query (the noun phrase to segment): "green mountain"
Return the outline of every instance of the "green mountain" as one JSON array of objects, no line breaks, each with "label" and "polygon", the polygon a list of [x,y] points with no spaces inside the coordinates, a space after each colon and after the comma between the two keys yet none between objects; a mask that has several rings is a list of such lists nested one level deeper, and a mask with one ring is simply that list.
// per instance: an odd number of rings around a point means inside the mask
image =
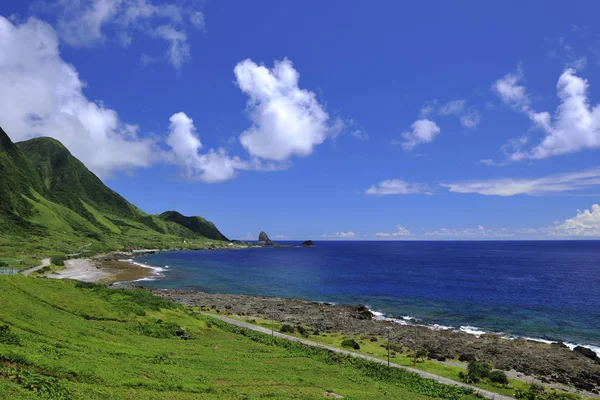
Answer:
[{"label": "green mountain", "polygon": [[187,217],[171,210],[160,215],[151,215],[145,213],[105,185],[58,141],[50,138],[37,138],[14,144],[0,127],[0,220],[0,257],[21,252],[35,252],[39,254],[97,252],[135,248],[198,248],[210,244],[217,247],[228,240],[213,223],[199,217]]},{"label": "green mountain", "polygon": [[210,239],[225,241],[229,240],[222,234],[221,234],[213,223],[201,217],[197,216],[187,217],[175,211],[167,211],[159,215],[163,221],[173,222],[185,227],[191,231],[201,235]]}]

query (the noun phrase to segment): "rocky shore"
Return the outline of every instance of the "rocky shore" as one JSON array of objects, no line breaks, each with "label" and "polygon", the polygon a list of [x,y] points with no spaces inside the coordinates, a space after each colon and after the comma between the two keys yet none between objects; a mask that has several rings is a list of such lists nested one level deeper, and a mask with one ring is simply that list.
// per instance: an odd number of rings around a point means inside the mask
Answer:
[{"label": "rocky shore", "polygon": [[521,339],[509,340],[496,335],[485,334],[479,337],[465,333],[448,330],[434,330],[426,327],[414,325],[402,325],[388,321],[377,319],[365,306],[339,306],[301,300],[276,298],[267,298],[239,295],[211,294],[200,292],[176,290],[158,290],[152,289],[153,293],[185,305],[201,307],[239,315],[269,318],[274,314],[276,321],[293,325],[300,324],[310,327],[313,332],[339,332],[369,336],[387,336],[387,330],[391,327],[391,342],[397,346],[427,350],[429,358],[443,361],[476,359],[492,364],[495,368],[510,371],[512,376],[532,376],[548,384],[568,385],[583,391],[592,396],[600,394],[600,359],[592,352],[586,354],[585,350],[573,351],[562,344],[549,344]]}]

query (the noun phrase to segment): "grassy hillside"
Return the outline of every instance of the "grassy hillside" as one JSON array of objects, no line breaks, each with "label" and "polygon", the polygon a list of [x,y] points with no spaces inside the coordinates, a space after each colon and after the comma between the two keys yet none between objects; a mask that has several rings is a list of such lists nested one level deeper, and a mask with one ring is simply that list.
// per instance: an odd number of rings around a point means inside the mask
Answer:
[{"label": "grassy hillside", "polygon": [[10,139],[0,128],[0,232],[0,266],[4,261],[19,259],[24,254],[29,255],[46,256],[58,253],[87,255],[114,250],[128,250],[132,248],[195,248],[208,246],[224,246],[227,239],[211,222],[199,217],[187,217],[175,212],[169,212],[159,216],[146,214],[108,187],[78,160],[59,142],[51,138],[38,138],[15,144]]},{"label": "grassy hillside", "polygon": [[27,159],[12,142],[4,131],[0,127],[0,234],[3,232],[9,232],[18,233],[39,231],[28,220],[32,213],[32,207],[23,196],[29,194],[30,189],[41,191],[41,183],[32,166]]},{"label": "grassy hillside", "polygon": [[18,276],[0,277],[0,363],[0,398],[39,399],[228,399],[275,398],[321,399],[330,390],[348,399],[423,399],[427,398],[472,399],[477,398],[462,389],[443,385],[407,372],[307,347],[266,335],[235,328],[208,317],[201,316],[187,309],[143,291],[112,290],[105,287],[88,284]]}]

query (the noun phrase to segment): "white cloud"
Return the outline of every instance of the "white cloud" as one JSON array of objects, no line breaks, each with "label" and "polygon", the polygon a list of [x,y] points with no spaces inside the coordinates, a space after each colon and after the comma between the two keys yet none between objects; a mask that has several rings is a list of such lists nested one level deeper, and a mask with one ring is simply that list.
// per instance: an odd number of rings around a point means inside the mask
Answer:
[{"label": "white cloud", "polygon": [[397,225],[397,231],[392,233],[382,232],[375,233],[374,236],[379,237],[402,237],[411,236],[411,232],[407,229],[400,225]]},{"label": "white cloud", "polygon": [[187,36],[184,30],[177,30],[170,26],[166,25],[162,25],[157,28],[155,32],[157,36],[162,38],[170,43],[169,51],[167,52],[170,63],[174,66],[176,70],[180,70],[184,62],[188,61],[191,57],[190,46],[187,42]]},{"label": "white cloud", "polygon": [[518,108],[529,117],[535,126],[543,131],[546,135],[540,143],[528,151],[523,151],[521,146],[514,147],[511,152],[506,152],[511,161],[518,161],[526,159],[541,159],[556,155],[578,152],[582,150],[600,147],[600,105],[590,106],[587,93],[588,85],[587,81],[575,75],[575,70],[568,68],[561,75],[557,84],[557,90],[561,103],[553,116],[548,112],[536,112],[531,108],[529,96],[526,92],[525,87],[519,84],[522,74],[513,75],[509,74],[494,84],[494,88],[504,102]]},{"label": "white cloud", "polygon": [[288,237],[288,236],[280,234],[276,235],[273,237],[276,239],[281,239],[281,240],[289,238]]},{"label": "white cloud", "polygon": [[155,140],[138,136],[138,127],[121,122],[116,111],[87,99],[83,92],[85,86],[74,67],[63,60],[59,52],[59,44],[56,33],[51,26],[34,18],[21,25],[14,25],[7,19],[0,17],[0,102],[0,123],[14,141],[18,141],[40,136],[49,136],[58,139],[78,158],[102,178],[117,170],[128,170],[151,165],[156,149]]},{"label": "white cloud", "polygon": [[539,195],[579,190],[595,186],[600,185],[600,167],[577,172],[553,175],[540,178],[509,178],[442,184],[440,186],[448,188],[450,192],[461,193],[475,193],[483,195],[498,196],[511,196],[523,194],[528,195]]},{"label": "white cloud", "polygon": [[520,66],[515,74],[510,73],[498,80],[492,85],[492,89],[497,93],[505,104],[516,106],[522,106],[529,103],[529,99],[524,86],[519,84],[519,83],[523,76],[523,72]]},{"label": "white cloud", "polygon": [[186,178],[200,180],[209,183],[222,182],[234,178],[239,170],[252,170],[265,171],[286,168],[282,166],[266,165],[257,160],[245,161],[236,156],[229,156],[223,148],[215,150],[211,149],[204,153],[199,152],[203,146],[195,131],[193,120],[184,113],[180,112],[171,116],[170,121],[169,134],[166,139],[166,143],[170,146],[171,152],[168,156],[170,162],[182,166],[186,172]]},{"label": "white cloud", "polygon": [[548,234],[551,236],[571,236],[592,237],[596,237],[600,236],[600,205],[596,204],[593,204],[590,210],[585,210],[583,211],[577,210],[577,215],[574,217],[566,220],[562,223],[548,228]]},{"label": "white cloud", "polygon": [[434,100],[426,102],[420,111],[420,116],[421,118],[425,118],[427,117],[434,112],[436,108],[438,103],[438,99],[434,99]]},{"label": "white cloud", "polygon": [[350,135],[353,137],[360,140],[369,140],[369,138],[368,133],[361,129],[356,129],[352,131],[351,130]]},{"label": "white cloud", "polygon": [[59,0],[55,2],[47,1],[41,3],[42,7],[36,7],[43,12],[56,14],[57,19],[56,23],[58,32],[66,44],[77,47],[87,47],[106,40],[109,29],[119,43],[125,47],[131,44],[135,33],[151,37],[157,37],[166,41],[169,45],[166,55],[170,63],[178,70],[184,62],[190,58],[189,54],[190,50],[187,40],[187,27],[204,30],[205,26],[204,14],[186,1],[182,1],[178,5],[172,4],[155,4],[146,0]]},{"label": "white cloud", "polygon": [[463,113],[466,105],[466,100],[453,100],[441,106],[438,111],[439,114],[444,116],[455,115],[459,115]]},{"label": "white cloud", "polygon": [[481,116],[478,111],[474,110],[470,110],[467,114],[463,115],[460,117],[460,121],[461,125],[468,129],[472,129],[476,127],[480,122],[482,117]]},{"label": "white cloud", "polygon": [[434,121],[427,119],[421,119],[416,121],[411,125],[412,131],[402,133],[403,142],[394,140],[391,144],[400,144],[405,151],[411,151],[415,146],[419,144],[432,142],[436,136],[440,133],[440,128]]},{"label": "white cloud", "polygon": [[476,228],[454,229],[443,228],[431,231],[427,231],[424,233],[424,237],[432,239],[440,238],[445,239],[505,239],[514,238],[516,234],[515,230],[511,230],[503,228],[495,230],[487,229],[480,225],[479,224]]},{"label": "white cloud", "polygon": [[355,238],[358,236],[355,232],[349,231],[347,232],[337,232],[334,234],[322,234],[321,237],[328,238],[329,238],[350,239]]},{"label": "white cloud", "polygon": [[271,160],[282,161],[294,155],[305,156],[311,153],[314,148],[339,129],[338,125],[328,123],[329,117],[318,102],[314,93],[298,87],[299,73],[293,68],[291,60],[286,59],[275,63],[274,67],[270,70],[247,59],[237,64],[234,70],[238,85],[243,92],[249,96],[247,110],[253,125],[240,135],[241,144],[251,155]]},{"label": "white cloud", "polygon": [[365,191],[365,195],[375,195],[379,196],[388,195],[397,195],[418,194],[422,193],[427,194],[431,194],[431,188],[426,185],[418,183],[410,183],[400,179],[391,179],[382,181],[377,184],[373,185]]}]

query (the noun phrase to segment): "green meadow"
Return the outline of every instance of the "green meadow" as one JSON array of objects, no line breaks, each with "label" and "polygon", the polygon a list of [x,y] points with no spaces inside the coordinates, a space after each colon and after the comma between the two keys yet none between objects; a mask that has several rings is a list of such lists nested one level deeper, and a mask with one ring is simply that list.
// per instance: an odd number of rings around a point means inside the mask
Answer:
[{"label": "green meadow", "polygon": [[141,290],[114,290],[100,285],[18,276],[0,277],[0,398],[29,399],[193,399],[206,398],[227,399],[282,398],[321,399],[338,394],[347,399],[419,399],[432,398],[455,399],[474,399],[478,397],[468,390],[440,384],[408,372],[310,347],[232,326]]}]

